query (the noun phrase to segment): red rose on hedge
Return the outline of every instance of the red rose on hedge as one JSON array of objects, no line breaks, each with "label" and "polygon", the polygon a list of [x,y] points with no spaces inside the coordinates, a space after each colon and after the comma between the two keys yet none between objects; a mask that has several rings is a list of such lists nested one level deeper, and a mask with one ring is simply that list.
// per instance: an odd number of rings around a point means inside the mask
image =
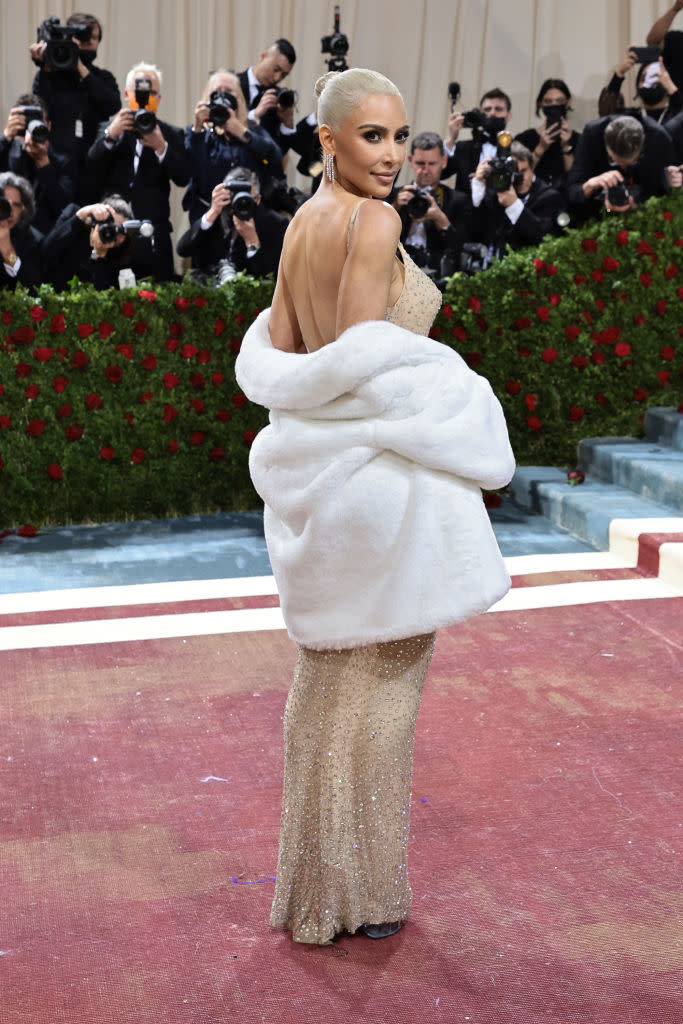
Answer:
[{"label": "red rose on hedge", "polygon": [[25,524],[16,531],[18,536],[25,538],[32,538],[36,536],[38,531],[36,527],[32,524]]},{"label": "red rose on hedge", "polygon": [[480,311],[482,307],[482,303],[480,299],[476,296],[471,296],[467,303],[467,307],[472,311],[476,313]]},{"label": "red rose on hedge", "polygon": [[666,300],[661,299],[656,302],[656,313],[662,317],[665,317],[668,304]]},{"label": "red rose on hedge", "polygon": [[239,354],[241,347],[241,339],[233,337],[230,341],[229,344],[230,351],[235,354]]},{"label": "red rose on hedge", "polygon": [[0,429],[8,429],[11,425],[11,417],[7,415],[3,414],[4,415],[0,415]]},{"label": "red rose on hedge", "polygon": [[178,296],[174,301],[174,305],[176,309],[180,312],[186,312],[190,307],[190,301],[188,298]]},{"label": "red rose on hedge", "polygon": [[584,411],[581,407],[577,406],[571,406],[570,411],[570,420],[573,422],[577,422],[582,419],[584,415]]},{"label": "red rose on hedge", "polygon": [[528,318],[524,317],[520,317],[515,320],[514,325],[518,330],[526,329],[530,326],[531,322]]},{"label": "red rose on hedge", "polygon": [[168,423],[177,418],[178,414],[177,409],[173,406],[165,402],[163,409],[162,418],[163,422]]},{"label": "red rose on hedge", "polygon": [[631,347],[629,343],[625,342],[620,342],[616,345],[614,350],[616,355],[621,357],[629,355],[631,352]]},{"label": "red rose on hedge", "polygon": [[648,394],[643,387],[637,387],[634,391],[634,397],[635,401],[640,402],[644,401],[648,398]]},{"label": "red rose on hedge", "polygon": [[663,346],[660,350],[660,357],[665,360],[673,360],[675,357],[675,350],[670,346]]},{"label": "red rose on hedge", "polygon": [[168,449],[171,454],[176,453],[179,446],[177,441],[171,440],[168,445]]},{"label": "red rose on hedge", "polygon": [[652,277],[650,273],[645,272],[641,273],[639,278],[643,286],[647,288],[651,286],[652,281]]},{"label": "red rose on hedge", "polygon": [[216,414],[216,419],[222,422],[226,422],[230,420],[230,415],[229,410],[219,409]]},{"label": "red rose on hedge", "polygon": [[591,279],[598,283],[602,283],[604,280],[604,276],[602,270],[599,268],[595,268],[591,273]]},{"label": "red rose on hedge", "polygon": [[197,296],[192,299],[195,306],[201,308],[205,307],[208,303],[208,299],[202,296]]},{"label": "red rose on hedge", "polygon": [[661,370],[656,372],[656,375],[660,383],[660,387],[665,387],[671,376],[671,371],[667,370]]},{"label": "red rose on hedge", "polygon": [[173,352],[177,350],[180,343],[178,339],[171,336],[169,336],[165,343],[165,347],[169,352]]},{"label": "red rose on hedge", "polygon": [[152,353],[148,353],[141,361],[144,368],[150,371],[157,367],[157,357]]},{"label": "red rose on hedge", "polygon": [[206,411],[204,403],[201,399],[195,398],[190,400],[188,408],[198,414],[204,413]]},{"label": "red rose on hedge", "polygon": [[670,279],[678,275],[678,269],[676,265],[672,263],[667,266],[664,271],[664,275],[666,279]]},{"label": "red rose on hedge", "polygon": [[556,359],[558,354],[556,350],[552,348],[545,348],[541,354],[541,359],[547,363],[552,363]]},{"label": "red rose on hedge", "polygon": [[40,389],[37,385],[33,384],[27,386],[25,390],[25,396],[29,401],[34,400],[38,397],[40,393]]},{"label": "red rose on hedge", "polygon": [[7,325],[11,322],[12,318],[12,311],[3,311],[0,317],[3,324]]},{"label": "red rose on hedge", "polygon": [[115,329],[113,325],[105,321],[101,321],[98,327],[98,331],[99,335],[102,340],[106,340],[112,334]]},{"label": "red rose on hedge", "polygon": [[32,437],[39,437],[44,433],[45,427],[45,421],[42,419],[34,419],[29,421],[26,427],[26,433]]},{"label": "red rose on hedge", "polygon": [[521,382],[513,380],[508,380],[506,383],[506,389],[510,395],[514,396],[518,394],[521,390]]},{"label": "red rose on hedge", "polygon": [[94,330],[93,325],[88,323],[82,323],[77,326],[77,332],[81,338],[85,338],[92,334]]},{"label": "red rose on hedge", "polygon": [[49,329],[51,333],[64,333],[66,329],[66,322],[64,314],[56,314],[52,316]]},{"label": "red rose on hedge", "polygon": [[471,368],[475,368],[477,366],[482,362],[483,357],[481,353],[477,351],[473,351],[466,354],[465,359],[468,364]]},{"label": "red rose on hedge", "polygon": [[560,302],[562,296],[558,293],[551,293],[549,297],[550,304],[555,308]]},{"label": "red rose on hedge", "polygon": [[222,371],[217,371],[212,374],[211,379],[214,386],[219,386],[223,383],[224,379],[224,375]]},{"label": "red rose on hedge", "polygon": [[453,310],[450,304],[444,304],[441,310],[441,312],[446,319],[451,319],[453,315]]},{"label": "red rose on hedge", "polygon": [[140,289],[138,292],[139,297],[144,300],[150,302],[154,302],[157,297],[157,293],[151,290]]},{"label": "red rose on hedge", "polygon": [[22,326],[11,334],[11,340],[20,345],[27,344],[34,340],[35,336],[35,331],[29,326]]},{"label": "red rose on hedge", "polygon": [[205,350],[200,350],[197,356],[197,362],[201,365],[207,364],[211,361],[212,357],[210,351],[203,349]]},{"label": "red rose on hedge", "polygon": [[574,283],[578,286],[579,284],[586,283],[586,279],[584,275],[577,273],[574,277]]},{"label": "red rose on hedge", "polygon": [[123,371],[121,367],[115,364],[106,367],[104,372],[108,380],[112,383],[116,383],[120,382],[123,376]]},{"label": "red rose on hedge", "polygon": [[138,402],[141,404],[145,404],[153,399],[153,394],[150,390],[139,395]]},{"label": "red rose on hedge", "polygon": [[251,446],[257,435],[257,432],[253,430],[245,430],[243,434],[243,439],[245,443],[249,446]]},{"label": "red rose on hedge", "polygon": [[192,431],[190,441],[193,446],[199,445],[203,443],[206,437],[206,433],[203,431]]},{"label": "red rose on hedge", "polygon": [[16,378],[25,378],[31,375],[34,369],[28,364],[21,361],[17,365],[15,371]]},{"label": "red rose on hedge", "polygon": [[536,409],[537,397],[535,394],[527,394],[525,397],[525,402],[529,411],[533,411]]},{"label": "red rose on hedge", "polygon": [[189,343],[185,343],[180,349],[180,355],[184,358],[189,360],[193,358],[198,353],[198,349],[196,345]]},{"label": "red rose on hedge", "polygon": [[209,459],[214,462],[217,462],[221,460],[225,457],[225,451],[219,446],[215,446],[209,454]]},{"label": "red rose on hedge", "polygon": [[233,404],[238,408],[242,408],[248,401],[245,395],[241,393],[239,393],[233,396]]},{"label": "red rose on hedge", "polygon": [[100,457],[105,461],[109,461],[115,457],[116,453],[115,449],[110,446],[105,446],[100,449]]},{"label": "red rose on hedge", "polygon": [[606,397],[602,392],[598,392],[595,396],[595,401],[599,404],[603,406],[607,405],[608,401]]},{"label": "red rose on hedge", "polygon": [[190,376],[190,382],[192,387],[196,389],[203,389],[205,386],[205,379],[204,375],[198,372],[193,372]]},{"label": "red rose on hedge", "polygon": [[52,384],[53,387],[57,393],[62,393],[65,389],[67,385],[67,379],[62,376],[60,376],[53,379]]},{"label": "red rose on hedge", "polygon": [[215,321],[214,326],[214,333],[218,338],[225,328],[225,321],[220,318]]},{"label": "red rose on hedge", "polygon": [[144,450],[140,448],[135,448],[131,453],[131,462],[138,464],[142,463],[146,457],[146,454]]},{"label": "red rose on hedge", "polygon": [[63,403],[58,409],[56,414],[58,418],[68,418],[72,413],[72,405],[68,403]]},{"label": "red rose on hedge", "polygon": [[670,211],[662,211],[662,218],[668,221],[671,221],[673,217],[673,213]]},{"label": "red rose on hedge", "polygon": [[464,326],[461,324],[452,329],[452,334],[453,338],[460,342],[464,342],[467,337],[467,332]]},{"label": "red rose on hedge", "polygon": [[634,324],[640,326],[645,323],[646,318],[643,313],[639,313],[634,316]]},{"label": "red rose on hedge", "polygon": [[40,362],[44,363],[50,360],[50,359],[54,353],[54,349],[47,347],[39,347],[33,350],[33,356]]},{"label": "red rose on hedge", "polygon": [[90,361],[89,356],[81,350],[78,350],[74,355],[70,364],[75,368],[82,369],[86,367]]},{"label": "red rose on hedge", "polygon": [[616,242],[619,246],[623,246],[627,245],[628,241],[628,230],[623,229],[616,235]]},{"label": "red rose on hedge", "polygon": [[83,426],[79,424],[72,424],[66,427],[65,434],[68,441],[78,441],[82,439],[83,433]]},{"label": "red rose on hedge", "polygon": [[545,272],[547,276],[553,276],[557,274],[557,266],[551,262],[546,264]]},{"label": "red rose on hedge", "polygon": [[179,383],[179,379],[174,373],[168,372],[164,375],[163,380],[164,385],[168,390],[175,388]]},{"label": "red rose on hedge", "polygon": [[571,361],[572,365],[580,369],[584,368],[588,365],[589,361],[588,357],[584,355],[578,355],[573,357]]},{"label": "red rose on hedge", "polygon": [[92,411],[101,408],[103,403],[101,397],[95,393],[91,393],[85,398],[85,402],[86,408]]},{"label": "red rose on hedge", "polygon": [[143,321],[136,321],[133,326],[134,331],[139,335],[141,335],[145,333],[148,327],[147,322]]},{"label": "red rose on hedge", "polygon": [[39,323],[48,316],[47,312],[38,304],[34,304],[30,310],[30,316],[34,323]]},{"label": "red rose on hedge", "polygon": [[541,430],[542,426],[541,420],[534,416],[526,416],[526,421],[529,429],[536,432]]},{"label": "red rose on hedge", "polygon": [[134,304],[128,301],[124,301],[121,306],[121,311],[122,315],[126,318],[131,318],[135,312],[135,308]]},{"label": "red rose on hedge", "polygon": [[594,351],[591,355],[591,359],[593,363],[597,365],[603,365],[606,361],[606,357],[604,353],[600,351]]},{"label": "red rose on hedge", "polygon": [[543,322],[547,321],[550,315],[550,310],[544,306],[539,306],[536,311],[538,318]]},{"label": "red rose on hedge", "polygon": [[240,312],[236,314],[234,318],[239,327],[243,324],[246,318],[245,313]]},{"label": "red rose on hedge", "polygon": [[588,252],[593,253],[597,252],[598,245],[597,240],[590,238],[583,239],[581,244],[583,249]]},{"label": "red rose on hedge", "polygon": [[61,466],[58,463],[50,462],[47,468],[47,472],[50,477],[55,480],[62,479],[63,474]]},{"label": "red rose on hedge", "polygon": [[602,262],[602,268],[607,272],[611,272],[616,270],[620,266],[619,261],[610,256],[606,256]]},{"label": "red rose on hedge", "polygon": [[565,336],[568,341],[574,341],[579,337],[580,333],[580,327],[573,325],[569,325],[571,326],[566,327],[564,332]]}]

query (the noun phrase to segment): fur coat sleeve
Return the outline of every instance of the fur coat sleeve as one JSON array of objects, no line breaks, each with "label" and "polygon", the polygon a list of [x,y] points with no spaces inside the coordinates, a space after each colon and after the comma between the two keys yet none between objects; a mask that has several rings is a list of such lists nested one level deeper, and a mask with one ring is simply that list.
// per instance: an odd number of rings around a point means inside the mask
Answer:
[{"label": "fur coat sleeve", "polygon": [[294,640],[307,647],[340,649],[429,632],[487,609],[507,592],[510,583],[480,492],[508,484],[515,465],[502,410],[487,381],[470,370],[458,354],[441,344],[381,320],[355,325],[328,346],[307,355],[284,353],[271,346],[266,309],[247,332],[236,364],[237,381],[247,397],[270,409],[270,425],[258,434],[250,453],[250,471],[256,489],[264,501],[266,538],[287,629]]}]

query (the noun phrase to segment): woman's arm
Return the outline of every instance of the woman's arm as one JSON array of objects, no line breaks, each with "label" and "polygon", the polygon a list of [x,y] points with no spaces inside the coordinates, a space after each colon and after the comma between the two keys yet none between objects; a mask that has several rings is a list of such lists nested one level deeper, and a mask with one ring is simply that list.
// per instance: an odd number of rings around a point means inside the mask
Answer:
[{"label": "woman's arm", "polygon": [[646,39],[647,45],[661,45],[666,34],[669,30],[676,14],[683,8],[683,0],[677,0],[666,13],[657,19],[649,31]]},{"label": "woman's arm", "polygon": [[399,214],[388,204],[375,201],[362,203],[359,209],[351,233],[349,249],[342,273],[338,297],[336,325],[336,337],[354,324],[372,320],[385,320],[388,305],[395,255],[401,231],[401,220]]}]

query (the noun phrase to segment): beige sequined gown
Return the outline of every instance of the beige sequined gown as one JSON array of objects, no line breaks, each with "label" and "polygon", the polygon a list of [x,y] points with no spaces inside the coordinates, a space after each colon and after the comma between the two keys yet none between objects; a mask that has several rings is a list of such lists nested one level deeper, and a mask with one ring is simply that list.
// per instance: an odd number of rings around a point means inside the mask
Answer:
[{"label": "beige sequined gown", "polygon": [[[435,642],[432,634],[342,650],[319,651],[300,647],[284,717],[285,764],[280,843],[271,925],[290,930],[295,941],[325,945],[341,932],[354,933],[362,924],[401,921],[407,916],[412,900],[407,863],[414,734],[423,686]],[[387,310],[386,319],[417,333],[427,334],[442,300],[439,291],[400,247],[405,273],[404,287],[396,305]]]}]

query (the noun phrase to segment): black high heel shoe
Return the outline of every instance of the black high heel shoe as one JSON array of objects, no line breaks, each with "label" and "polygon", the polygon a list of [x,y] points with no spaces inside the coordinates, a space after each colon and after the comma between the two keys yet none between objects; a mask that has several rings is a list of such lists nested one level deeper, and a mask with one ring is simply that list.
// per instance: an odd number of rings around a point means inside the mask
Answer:
[{"label": "black high heel shoe", "polygon": [[380,924],[365,924],[361,926],[361,931],[368,937],[375,939],[381,939],[396,934],[402,927],[403,921]]}]

